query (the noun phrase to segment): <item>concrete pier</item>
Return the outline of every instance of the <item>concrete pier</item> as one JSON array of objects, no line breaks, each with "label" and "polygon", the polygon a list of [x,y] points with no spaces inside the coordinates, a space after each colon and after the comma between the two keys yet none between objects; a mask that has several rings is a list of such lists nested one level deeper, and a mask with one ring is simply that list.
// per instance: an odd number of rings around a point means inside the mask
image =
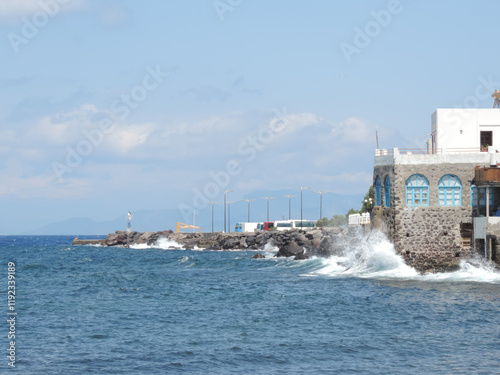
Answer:
[{"label": "concrete pier", "polygon": [[99,245],[106,246],[105,240],[103,239],[81,239],[75,238],[72,243],[72,245]]}]

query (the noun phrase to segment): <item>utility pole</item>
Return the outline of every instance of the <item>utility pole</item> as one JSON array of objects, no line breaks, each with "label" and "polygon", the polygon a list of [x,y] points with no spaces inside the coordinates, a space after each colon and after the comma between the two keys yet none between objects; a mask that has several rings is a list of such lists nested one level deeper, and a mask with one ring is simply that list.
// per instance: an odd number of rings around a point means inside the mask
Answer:
[{"label": "utility pole", "polygon": [[228,232],[231,232],[230,213],[230,206],[231,204],[237,202],[235,201],[229,201],[227,202],[228,208]]},{"label": "utility pole", "polygon": [[215,204],[219,204],[221,202],[215,202],[211,201],[210,203],[212,207],[212,234],[214,231],[214,206]]},{"label": "utility pole", "polygon": [[242,200],[248,202],[248,215],[247,222],[250,222],[250,202],[252,202],[256,200],[257,199],[244,199]]},{"label": "utility pole", "polygon": [[291,220],[291,198],[298,196],[296,195],[283,195],[283,197],[288,197],[289,199],[289,220]]},{"label": "utility pole", "polygon": [[311,187],[303,187],[299,188],[301,189],[301,196],[300,194],[301,198],[301,222],[300,226],[302,230],[303,224],[303,190],[307,189],[311,189]]},{"label": "utility pole", "polygon": [[322,217],[322,198],[323,194],[330,193],[330,191],[314,191],[314,193],[316,193],[320,194],[320,216],[319,218],[321,221]]},{"label": "utility pole", "polygon": [[234,191],[232,190],[226,190],[228,191],[224,191],[224,228],[223,232],[226,232],[226,194]]},{"label": "utility pole", "polygon": [[275,197],[265,197],[261,199],[266,199],[267,201],[267,222],[269,222],[269,202],[271,199],[275,199]]}]

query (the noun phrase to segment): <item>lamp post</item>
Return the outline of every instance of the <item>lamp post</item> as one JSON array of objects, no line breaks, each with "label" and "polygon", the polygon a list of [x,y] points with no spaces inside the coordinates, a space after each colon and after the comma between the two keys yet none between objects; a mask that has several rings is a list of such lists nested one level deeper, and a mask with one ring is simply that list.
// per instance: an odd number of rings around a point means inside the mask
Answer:
[{"label": "lamp post", "polygon": [[221,202],[215,202],[211,201],[210,203],[212,207],[212,234],[214,231],[214,206],[215,204],[219,204]]},{"label": "lamp post", "polygon": [[283,197],[288,197],[289,199],[289,220],[291,220],[291,199],[292,197],[296,197],[298,195],[283,195]]},{"label": "lamp post", "polygon": [[271,199],[275,199],[275,197],[265,197],[261,199],[266,199],[267,201],[267,222],[269,222],[269,202]]},{"label": "lamp post", "polygon": [[224,228],[223,232],[226,232],[226,194],[234,191],[232,190],[227,190],[225,191],[224,192]]},{"label": "lamp post", "polygon": [[316,193],[320,194],[320,216],[319,218],[321,221],[322,217],[322,195],[328,193],[330,193],[330,191],[314,191],[314,193]]},{"label": "lamp post", "polygon": [[370,198],[364,200],[365,203],[368,208],[368,212],[371,213],[373,201],[373,200],[370,196]]},{"label": "lamp post", "polygon": [[301,187],[301,196],[300,194],[301,198],[301,222],[300,226],[302,230],[303,224],[303,190],[307,189],[311,189],[311,187]]},{"label": "lamp post", "polygon": [[256,200],[257,199],[244,199],[242,200],[248,202],[248,215],[247,222],[250,222],[250,202],[252,202]]},{"label": "lamp post", "polygon": [[230,206],[231,204],[237,202],[235,201],[227,201],[228,209],[228,232],[231,232],[230,215]]}]

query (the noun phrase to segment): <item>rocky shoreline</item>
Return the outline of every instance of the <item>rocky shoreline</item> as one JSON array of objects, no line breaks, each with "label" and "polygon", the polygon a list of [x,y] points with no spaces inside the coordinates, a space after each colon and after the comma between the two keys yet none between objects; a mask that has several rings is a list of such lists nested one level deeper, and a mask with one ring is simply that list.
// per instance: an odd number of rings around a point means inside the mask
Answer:
[{"label": "rocky shoreline", "polygon": [[117,231],[106,236],[100,245],[107,246],[129,246],[145,244],[150,246],[154,245],[161,239],[176,242],[182,249],[227,250],[235,249],[242,250],[264,250],[265,246],[269,244],[278,248],[277,257],[293,257],[297,260],[302,259],[307,259],[314,256],[328,257],[345,249],[346,243],[349,239],[348,228],[319,228],[310,230],[276,231],[267,231],[251,233],[176,233],[172,231],[150,232],[133,232]]},{"label": "rocky shoreline", "polygon": [[[295,260],[308,259],[312,257],[322,257],[326,258],[336,255],[343,255],[350,254],[362,258],[366,256],[361,250],[362,242],[367,240],[372,234],[369,226],[358,226],[356,227],[327,227],[308,230],[276,231],[264,231],[252,233],[176,233],[171,230],[156,232],[134,232],[118,231],[107,235],[104,240],[74,240],[73,245],[82,245],[91,244],[103,246],[119,246],[124,247],[138,245],[154,246],[163,241],[171,241],[171,244],[167,245],[169,249],[235,250],[250,250],[261,251],[268,250],[269,246],[277,247],[276,257],[291,257]],[[410,259],[406,254],[400,254],[406,263],[421,273],[451,272],[456,271],[459,267],[461,257],[446,258],[440,253],[433,253]],[[261,258],[266,257],[258,252],[253,258]]]}]

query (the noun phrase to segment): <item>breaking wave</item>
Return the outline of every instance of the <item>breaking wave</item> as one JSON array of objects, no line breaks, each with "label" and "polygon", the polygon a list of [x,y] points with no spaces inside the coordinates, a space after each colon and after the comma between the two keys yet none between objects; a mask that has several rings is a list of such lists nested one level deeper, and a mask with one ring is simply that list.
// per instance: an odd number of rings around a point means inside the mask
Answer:
[{"label": "breaking wave", "polygon": [[155,244],[151,245],[145,244],[139,244],[131,245],[130,248],[137,249],[154,249],[175,250],[182,250],[184,249],[183,245],[180,244],[175,241],[162,237],[157,240]]},{"label": "breaking wave", "polygon": [[333,256],[327,259],[322,259],[320,268],[308,274],[308,276],[318,275],[333,277],[351,277],[400,280],[413,280],[437,282],[479,282],[500,284],[500,273],[493,265],[475,257],[469,260],[462,260],[459,269],[453,272],[429,274],[420,274],[413,268],[407,265],[401,256],[397,254],[392,243],[379,231],[375,231],[366,238],[357,238],[355,242],[348,246],[344,254],[340,256]]}]

